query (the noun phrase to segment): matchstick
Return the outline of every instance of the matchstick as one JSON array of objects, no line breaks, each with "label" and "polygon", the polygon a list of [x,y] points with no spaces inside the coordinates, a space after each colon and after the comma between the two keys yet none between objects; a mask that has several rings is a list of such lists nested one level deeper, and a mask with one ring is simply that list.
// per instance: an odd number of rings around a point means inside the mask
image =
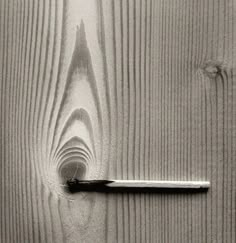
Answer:
[{"label": "matchstick", "polygon": [[210,182],[206,181],[180,181],[158,180],[85,180],[71,179],[67,181],[68,188],[70,192],[89,191],[105,192],[120,191],[120,192],[125,191],[125,192],[130,191],[141,192],[158,191],[162,192],[163,191],[173,191],[171,192],[180,191],[188,191],[207,190],[210,186]]}]

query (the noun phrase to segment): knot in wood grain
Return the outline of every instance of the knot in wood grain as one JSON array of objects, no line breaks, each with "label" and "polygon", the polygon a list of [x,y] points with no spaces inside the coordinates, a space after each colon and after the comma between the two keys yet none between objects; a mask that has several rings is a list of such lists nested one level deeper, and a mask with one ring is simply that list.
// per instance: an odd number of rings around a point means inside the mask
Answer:
[{"label": "knot in wood grain", "polygon": [[86,173],[86,167],[85,163],[84,163],[80,161],[75,161],[77,160],[69,162],[68,162],[62,165],[59,172],[61,178],[64,183],[63,184],[67,181],[71,179],[82,179],[85,177]]},{"label": "knot in wood grain", "polygon": [[57,169],[60,183],[64,185],[66,184],[66,181],[72,178],[80,179],[84,179],[88,173],[89,169],[88,170],[88,165],[93,161],[93,157],[90,150],[89,149],[83,141],[83,140],[78,138],[74,138],[65,143],[62,147],[58,152],[57,156],[56,157]]},{"label": "knot in wood grain", "polygon": [[209,78],[211,79],[215,79],[216,77],[222,73],[223,65],[222,67],[222,62],[218,61],[208,60],[210,61],[207,61],[203,64],[201,70],[202,68],[203,73]]}]

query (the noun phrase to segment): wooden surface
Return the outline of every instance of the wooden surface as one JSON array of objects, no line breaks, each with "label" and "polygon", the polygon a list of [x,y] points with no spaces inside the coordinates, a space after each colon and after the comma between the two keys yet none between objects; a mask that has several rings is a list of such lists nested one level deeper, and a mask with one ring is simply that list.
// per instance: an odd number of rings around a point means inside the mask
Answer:
[{"label": "wooden surface", "polygon": [[[236,68],[236,4],[234,0],[105,0],[99,1],[85,0],[0,0],[0,171],[1,175],[0,196],[0,237],[2,243],[47,242],[158,242],[163,243],[184,242],[236,242]],[[182,180],[209,180],[212,186],[206,194],[147,194],[137,193],[115,194],[81,193],[71,195],[64,190],[63,182],[71,176],[89,179],[115,178],[119,179]]]}]

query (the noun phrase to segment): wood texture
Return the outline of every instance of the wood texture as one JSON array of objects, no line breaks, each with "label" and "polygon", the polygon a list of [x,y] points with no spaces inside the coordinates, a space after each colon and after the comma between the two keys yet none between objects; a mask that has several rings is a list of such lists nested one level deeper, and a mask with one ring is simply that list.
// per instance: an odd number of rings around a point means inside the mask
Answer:
[{"label": "wood texture", "polygon": [[[236,54],[236,4],[234,0],[84,0],[0,0],[0,7],[0,159],[1,187],[0,196],[0,242],[121,242],[236,242]],[[100,179],[201,180],[210,180],[211,188],[207,194],[112,194],[82,193],[72,195],[64,191],[63,183],[65,179],[72,176],[88,179]]]}]

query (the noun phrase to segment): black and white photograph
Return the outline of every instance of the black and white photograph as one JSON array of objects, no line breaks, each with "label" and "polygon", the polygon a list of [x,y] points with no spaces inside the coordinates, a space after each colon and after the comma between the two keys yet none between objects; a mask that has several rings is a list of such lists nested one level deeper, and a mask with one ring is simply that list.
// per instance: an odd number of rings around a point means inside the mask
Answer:
[{"label": "black and white photograph", "polygon": [[236,0],[0,0],[0,243],[236,243]]}]

